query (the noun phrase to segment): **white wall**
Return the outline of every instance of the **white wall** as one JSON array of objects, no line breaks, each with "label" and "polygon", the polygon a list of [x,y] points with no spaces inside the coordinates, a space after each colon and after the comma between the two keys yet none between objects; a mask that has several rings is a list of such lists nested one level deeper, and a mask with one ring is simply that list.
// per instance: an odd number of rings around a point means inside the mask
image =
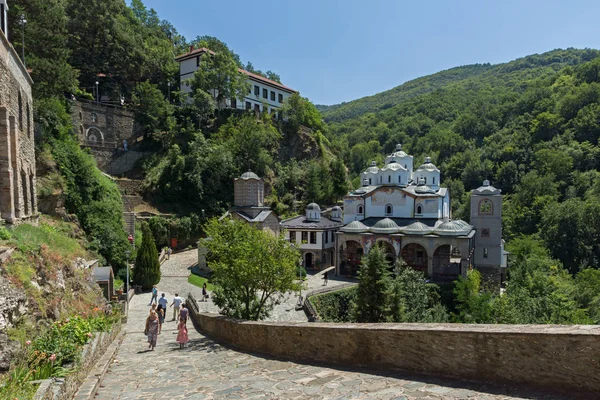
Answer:
[{"label": "white wall", "polygon": [[[262,112],[269,112],[281,108],[283,104],[292,94],[278,88],[249,78],[247,81],[250,86],[250,93],[243,99],[238,99],[236,109],[246,109],[246,102],[250,103],[252,110],[258,104]],[[196,57],[184,60],[180,62],[180,87],[183,94],[191,93],[191,82],[189,82],[194,76],[194,72],[198,69]],[[254,94],[255,86],[259,86],[259,95],[257,96]],[[263,89],[267,89],[267,98],[263,98]],[[271,100],[271,92],[275,92],[275,101]],[[283,102],[279,103],[279,94],[283,95]],[[231,107],[231,100],[226,100],[227,107]],[[184,81],[188,81],[189,85]]]}]

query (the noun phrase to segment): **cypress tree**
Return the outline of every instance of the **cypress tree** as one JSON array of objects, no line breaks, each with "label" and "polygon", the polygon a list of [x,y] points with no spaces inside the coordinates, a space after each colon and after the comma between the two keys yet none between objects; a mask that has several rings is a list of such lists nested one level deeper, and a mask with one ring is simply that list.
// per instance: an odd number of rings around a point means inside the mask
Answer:
[{"label": "cypress tree", "polygon": [[385,322],[387,313],[388,297],[391,282],[389,269],[389,265],[385,258],[385,251],[378,246],[374,246],[367,255],[363,257],[358,276],[359,281],[354,309],[354,317],[357,322]]},{"label": "cypress tree", "polygon": [[160,266],[157,249],[154,240],[153,236],[148,224],[144,222],[142,225],[142,243],[137,253],[136,259],[136,263],[133,276],[135,285],[141,285],[143,289],[148,289],[159,282],[161,277]]}]

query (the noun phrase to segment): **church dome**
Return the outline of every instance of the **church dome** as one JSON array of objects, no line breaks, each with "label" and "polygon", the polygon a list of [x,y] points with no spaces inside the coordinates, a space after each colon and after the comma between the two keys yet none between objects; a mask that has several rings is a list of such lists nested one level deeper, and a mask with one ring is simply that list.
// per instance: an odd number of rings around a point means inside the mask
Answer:
[{"label": "church dome", "polygon": [[414,235],[422,235],[426,234],[431,233],[432,229],[432,228],[419,221],[417,221],[403,228],[402,229],[403,233]]},{"label": "church dome", "polygon": [[389,170],[394,171],[402,170],[406,170],[406,168],[400,164],[395,161],[391,161],[391,162],[385,165],[381,170],[381,171],[385,171]]},{"label": "church dome", "polygon": [[260,179],[256,174],[251,171],[247,171],[241,175],[241,179],[254,179],[258,180]]},{"label": "church dome", "polygon": [[463,223],[456,221],[450,220],[446,220],[438,225],[434,230],[434,233],[441,236],[459,236],[468,234],[472,229],[469,225],[468,229],[465,224],[463,220]]},{"label": "church dome", "polygon": [[501,190],[496,188],[492,186],[491,185],[489,180],[483,180],[483,185],[476,189],[472,191],[473,194],[490,195],[497,195],[501,193]]},{"label": "church dome", "polygon": [[335,207],[332,207],[331,211],[334,212],[340,212],[342,211],[341,207],[337,206],[333,206]]},{"label": "church dome", "polygon": [[376,173],[380,170],[379,169],[376,164],[376,161],[372,161],[370,167],[367,168],[366,173]]},{"label": "church dome", "polygon": [[370,230],[371,232],[376,233],[386,234],[399,233],[400,229],[398,225],[392,220],[388,218],[384,218],[376,223]]},{"label": "church dome", "polygon": [[408,154],[403,151],[402,150],[402,144],[397,144],[396,147],[395,151],[389,156],[392,157],[397,157],[399,158],[408,156]]},{"label": "church dome", "polygon": [[306,209],[308,210],[319,211],[320,211],[320,206],[318,204],[314,203],[310,203],[310,205],[309,203]]},{"label": "church dome", "polygon": [[473,226],[472,226],[466,222],[460,219],[456,220],[453,221],[458,224],[459,224],[464,227],[464,228],[469,230],[469,231],[473,229]]},{"label": "church dome", "polygon": [[426,157],[425,160],[425,162],[418,167],[417,172],[424,171],[434,171],[439,172],[439,169],[431,162],[431,158],[430,157]]},{"label": "church dome", "polygon": [[368,232],[368,227],[361,222],[359,221],[354,221],[339,229],[343,232],[348,233],[361,233]]},{"label": "church dome", "polygon": [[415,189],[415,193],[422,194],[427,194],[432,193],[430,194],[436,193],[436,190],[435,190],[428,186],[423,184],[419,184]]}]

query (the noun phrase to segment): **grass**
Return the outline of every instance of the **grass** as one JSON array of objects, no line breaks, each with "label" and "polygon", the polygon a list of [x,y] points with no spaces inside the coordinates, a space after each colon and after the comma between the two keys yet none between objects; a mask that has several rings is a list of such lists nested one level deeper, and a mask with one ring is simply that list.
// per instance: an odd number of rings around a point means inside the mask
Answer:
[{"label": "grass", "polygon": [[55,226],[42,222],[38,227],[27,224],[23,224],[16,227],[11,231],[12,237],[12,242],[16,245],[18,249],[25,253],[32,251],[38,251],[44,244],[53,251],[63,257],[73,258],[86,256],[86,252],[77,240],[67,236],[64,226]]},{"label": "grass", "polygon": [[203,287],[204,283],[207,283],[207,289],[210,291],[214,290],[214,286],[207,280],[209,279],[199,276],[200,275],[191,274],[188,278],[188,282],[198,287]]}]

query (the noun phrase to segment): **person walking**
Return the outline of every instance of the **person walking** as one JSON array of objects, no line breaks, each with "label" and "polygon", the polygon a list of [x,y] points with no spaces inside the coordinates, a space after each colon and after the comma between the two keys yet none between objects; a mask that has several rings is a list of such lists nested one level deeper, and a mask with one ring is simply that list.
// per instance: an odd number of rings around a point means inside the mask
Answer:
[{"label": "person walking", "polygon": [[180,345],[179,349],[183,349],[185,344],[189,341],[188,333],[186,324],[183,318],[181,318],[178,325],[178,332],[176,340],[179,345]]},{"label": "person walking", "polygon": [[146,323],[145,331],[144,332],[148,338],[149,348],[152,352],[156,346],[157,342],[157,338],[159,329],[159,323],[158,316],[156,312],[152,310],[147,318]]},{"label": "person walking", "polygon": [[173,317],[172,321],[176,321],[178,319],[179,315],[180,307],[183,301],[183,299],[176,293],[172,303],[171,303],[170,307],[174,307],[173,312]]},{"label": "person walking", "polygon": [[184,323],[187,323],[187,320],[189,315],[189,311],[186,306],[185,303],[182,303],[181,306],[179,318],[180,321],[184,320]]},{"label": "person walking", "polygon": [[168,301],[165,296],[165,293],[162,293],[161,297],[158,301],[158,304],[162,306],[162,307],[165,311],[165,315],[166,315],[167,305],[168,305]]},{"label": "person walking", "polygon": [[206,281],[203,285],[202,290],[202,300],[204,303],[208,297],[207,289],[207,285]]},{"label": "person walking", "polygon": [[166,309],[164,308],[162,304],[159,303],[156,309],[156,310],[158,317],[159,323],[159,327],[158,334],[161,334],[162,328],[162,326],[164,322]]},{"label": "person walking", "polygon": [[152,293],[151,302],[150,300],[149,306],[152,305],[153,301],[156,305],[157,301],[157,296],[158,294],[156,286],[157,285],[153,285],[152,289]]},{"label": "person walking", "polygon": [[326,270],[323,275],[324,285],[325,286],[327,286],[328,282],[328,273]]},{"label": "person walking", "polygon": [[171,247],[168,247],[167,252],[167,260],[170,260],[170,256],[172,252],[172,251]]}]

